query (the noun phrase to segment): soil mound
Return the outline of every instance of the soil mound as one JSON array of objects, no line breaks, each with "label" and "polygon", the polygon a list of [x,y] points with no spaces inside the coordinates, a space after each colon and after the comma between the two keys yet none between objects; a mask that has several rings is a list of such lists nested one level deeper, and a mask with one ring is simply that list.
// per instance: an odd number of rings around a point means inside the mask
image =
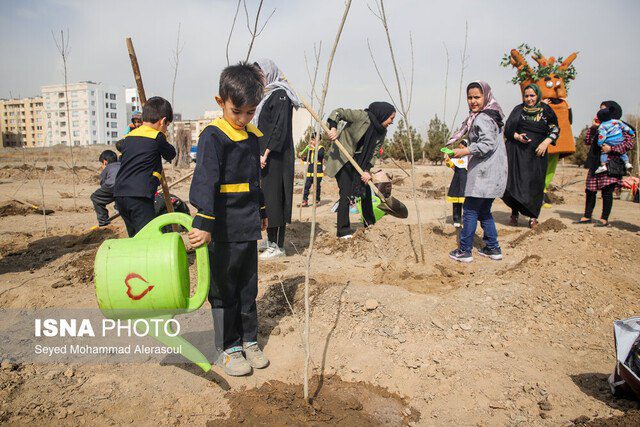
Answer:
[{"label": "soil mound", "polygon": [[292,385],[277,381],[268,382],[256,389],[236,391],[228,394],[231,411],[229,418],[210,420],[205,424],[209,427],[237,425],[241,423],[247,425],[349,425],[406,425],[410,422],[417,422],[420,418],[420,413],[408,405],[404,399],[382,388],[363,383],[349,383],[335,377],[323,381],[316,377],[310,385],[311,405],[304,402],[302,385]]},{"label": "soil mound", "polygon": [[534,230],[530,230],[522,234],[512,241],[510,245],[513,249],[523,242],[528,238],[533,235],[551,232],[558,232],[563,230],[567,228],[567,226],[559,220],[555,218],[551,218],[538,225],[538,227]]},{"label": "soil mound", "polygon": [[0,205],[0,217],[12,216],[23,215],[23,216],[29,214],[36,212],[32,209],[19,203],[11,201],[12,202],[7,202]]}]

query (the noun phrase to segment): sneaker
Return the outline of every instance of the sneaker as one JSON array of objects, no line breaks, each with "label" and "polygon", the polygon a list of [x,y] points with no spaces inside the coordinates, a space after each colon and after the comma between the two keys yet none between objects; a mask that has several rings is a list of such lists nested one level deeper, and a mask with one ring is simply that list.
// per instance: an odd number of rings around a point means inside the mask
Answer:
[{"label": "sneaker", "polygon": [[267,367],[270,362],[259,347],[257,343],[254,342],[247,345],[243,345],[243,350],[247,361],[251,367],[258,369],[262,369]]},{"label": "sneaker", "polygon": [[307,200],[303,200],[300,205],[302,207],[308,207],[309,205]]},{"label": "sneaker", "polygon": [[251,366],[243,356],[240,347],[235,347],[221,353],[215,363],[218,366],[229,376],[244,376],[250,374],[252,370]]},{"label": "sneaker", "polygon": [[629,170],[633,168],[633,165],[631,163],[627,162],[626,164],[625,162],[625,168]]},{"label": "sneaker", "polygon": [[468,263],[473,261],[473,258],[470,251],[468,252],[463,251],[459,249],[456,249],[449,253],[449,257],[454,260],[461,262]]},{"label": "sneaker", "polygon": [[258,245],[258,250],[259,252],[263,252],[268,249],[271,245],[271,243],[267,240],[269,239],[266,239],[259,241],[257,247]]},{"label": "sneaker", "polygon": [[453,224],[454,228],[462,228],[462,224],[458,222],[454,222]]},{"label": "sneaker", "polygon": [[530,218],[528,224],[530,229],[536,229],[538,225],[538,220],[535,218]]},{"label": "sneaker", "polygon": [[284,249],[277,246],[276,244],[272,243],[271,246],[260,255],[259,258],[264,260],[267,259],[271,259],[280,257],[284,257],[286,255]]},{"label": "sneaker", "polygon": [[495,260],[502,260],[502,253],[500,248],[498,248],[490,249],[486,246],[484,247],[478,251],[479,255],[490,258],[490,259]]},{"label": "sneaker", "polygon": [[353,235],[351,234],[346,234],[348,235],[339,236],[340,239],[349,239],[353,238]]},{"label": "sneaker", "polygon": [[599,174],[607,171],[607,167],[606,165],[602,165],[596,169],[594,173],[595,174]]}]

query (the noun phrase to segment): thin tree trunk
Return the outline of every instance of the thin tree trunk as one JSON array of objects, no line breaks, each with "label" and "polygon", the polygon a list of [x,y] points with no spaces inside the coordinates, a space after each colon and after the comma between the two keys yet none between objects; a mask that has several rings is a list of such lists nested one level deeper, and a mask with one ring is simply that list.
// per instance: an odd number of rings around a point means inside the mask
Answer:
[{"label": "thin tree trunk", "polygon": [[[381,0],[378,6],[379,16],[372,11],[380,20],[385,32],[397,85],[401,113],[407,126],[409,141],[412,173],[411,174],[412,192],[418,225],[419,242],[421,257],[421,263],[425,262],[424,246],[420,210],[418,204],[416,187],[415,172],[414,136],[411,130],[411,125],[409,119],[410,103],[405,104],[402,87],[400,79],[400,75],[392,44],[383,0]],[[413,77],[414,67],[413,43],[410,35],[411,57],[412,75]],[[411,100],[411,94],[408,94],[408,99]]]},{"label": "thin tree trunk", "polygon": [[[304,373],[304,381],[303,389],[305,402],[309,402],[309,372],[310,350],[310,314],[309,291],[309,281],[313,249],[315,240],[316,218],[316,209],[317,205],[315,195],[317,183],[317,170],[316,166],[318,153],[318,148],[314,152],[313,182],[312,191],[313,199],[309,249],[306,262],[305,281],[304,286],[305,308],[304,346],[305,348]],[[327,93],[332,65],[335,54],[351,5],[351,0],[347,0],[344,11],[334,42],[328,61],[323,85],[323,89],[320,101],[320,114],[322,118]]]}]

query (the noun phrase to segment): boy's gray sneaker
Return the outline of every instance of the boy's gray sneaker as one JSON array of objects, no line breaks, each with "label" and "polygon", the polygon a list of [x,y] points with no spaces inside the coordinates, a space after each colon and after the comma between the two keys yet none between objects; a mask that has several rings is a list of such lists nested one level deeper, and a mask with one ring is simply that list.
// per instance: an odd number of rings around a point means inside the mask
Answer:
[{"label": "boy's gray sneaker", "polygon": [[262,351],[259,347],[257,343],[251,343],[248,345],[243,345],[243,349],[246,357],[246,360],[253,368],[260,369],[266,368],[269,364],[269,361]]},{"label": "boy's gray sneaker", "polygon": [[241,351],[239,350],[231,352],[224,351],[221,353],[215,363],[217,366],[221,367],[226,374],[230,376],[244,376],[250,374],[252,370],[251,366],[243,356]]},{"label": "boy's gray sneaker", "polygon": [[497,248],[491,249],[486,246],[479,250],[478,249],[478,254],[482,256],[487,257],[493,260],[502,260],[503,256],[500,248]]}]

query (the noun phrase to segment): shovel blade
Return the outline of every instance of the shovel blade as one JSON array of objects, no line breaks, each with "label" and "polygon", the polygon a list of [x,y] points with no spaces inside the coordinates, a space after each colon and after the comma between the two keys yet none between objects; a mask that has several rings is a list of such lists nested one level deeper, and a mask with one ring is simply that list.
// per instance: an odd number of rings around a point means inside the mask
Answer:
[{"label": "shovel blade", "polygon": [[397,199],[392,196],[386,197],[386,203],[380,203],[378,208],[388,214],[397,218],[406,219],[408,216],[408,210],[406,206],[401,202]]}]

